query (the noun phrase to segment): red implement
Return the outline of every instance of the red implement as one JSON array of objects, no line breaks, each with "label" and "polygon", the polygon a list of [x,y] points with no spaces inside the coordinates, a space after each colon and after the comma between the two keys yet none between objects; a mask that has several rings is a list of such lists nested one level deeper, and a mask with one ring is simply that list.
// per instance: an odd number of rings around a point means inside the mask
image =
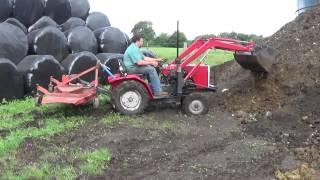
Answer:
[{"label": "red implement", "polygon": [[[86,104],[90,102],[94,102],[97,97],[97,88],[99,84],[98,75],[99,67],[98,65],[91,68],[77,75],[64,75],[61,82],[51,77],[50,80],[49,90],[37,85],[37,104],[65,103],[66,104],[81,105]],[[81,77],[91,72],[95,71],[95,80],[92,82],[87,84],[73,83]]]}]

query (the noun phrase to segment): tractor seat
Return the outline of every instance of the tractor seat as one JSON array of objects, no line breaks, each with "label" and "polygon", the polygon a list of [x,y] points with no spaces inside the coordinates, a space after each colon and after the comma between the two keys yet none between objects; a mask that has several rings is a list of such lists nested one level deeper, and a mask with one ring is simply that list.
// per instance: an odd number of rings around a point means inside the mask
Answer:
[{"label": "tractor seat", "polygon": [[108,67],[109,67],[112,74],[133,74],[138,76],[143,79],[146,79],[146,76],[143,74],[129,73],[123,62],[123,55],[117,54],[111,56],[103,63]]},{"label": "tractor seat", "polygon": [[106,54],[108,57],[103,60],[103,64],[110,68],[110,72],[113,74],[126,74],[127,72],[127,70],[123,62],[123,55],[121,54]]}]

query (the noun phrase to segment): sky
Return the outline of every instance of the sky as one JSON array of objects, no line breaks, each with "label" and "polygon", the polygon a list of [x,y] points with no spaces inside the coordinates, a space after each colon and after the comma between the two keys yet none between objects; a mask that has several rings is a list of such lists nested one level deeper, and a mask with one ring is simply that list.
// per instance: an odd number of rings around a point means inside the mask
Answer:
[{"label": "sky", "polygon": [[293,20],[296,16],[297,4],[297,0],[133,0],[89,0],[91,5],[91,12],[97,11],[105,13],[108,16],[112,26],[117,27],[131,36],[130,31],[136,23],[143,20],[147,20],[153,22],[153,28],[158,36],[161,33],[173,33],[176,29],[176,21],[180,20],[180,30],[185,33],[188,39],[192,39],[198,35],[207,34],[218,34],[222,32],[230,32],[234,31],[239,33],[263,35],[264,37],[272,35],[284,25]]}]

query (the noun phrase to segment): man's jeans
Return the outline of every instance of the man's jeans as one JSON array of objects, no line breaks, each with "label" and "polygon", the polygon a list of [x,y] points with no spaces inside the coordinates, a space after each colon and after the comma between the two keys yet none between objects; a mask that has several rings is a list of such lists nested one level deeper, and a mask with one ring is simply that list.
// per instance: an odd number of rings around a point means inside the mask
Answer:
[{"label": "man's jeans", "polygon": [[148,65],[146,66],[137,66],[133,68],[128,68],[127,70],[129,74],[142,74],[146,76],[147,76],[149,83],[151,83],[151,87],[154,93],[160,92],[162,91],[161,86],[160,80],[156,70],[153,66]]}]

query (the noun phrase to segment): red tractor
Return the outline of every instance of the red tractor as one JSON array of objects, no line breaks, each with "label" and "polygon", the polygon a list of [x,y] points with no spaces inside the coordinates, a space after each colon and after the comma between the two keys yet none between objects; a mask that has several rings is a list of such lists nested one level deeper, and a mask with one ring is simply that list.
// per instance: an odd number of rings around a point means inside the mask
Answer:
[{"label": "red tractor", "polygon": [[[78,75],[64,76],[61,82],[51,78],[51,84],[49,87],[49,91],[39,86],[38,89],[37,103],[41,104],[54,103],[65,103],[77,105],[93,102],[96,107],[98,104],[97,94],[101,92],[109,95],[114,108],[121,113],[127,115],[138,114],[143,112],[151,101],[162,101],[175,104],[181,106],[185,113],[192,115],[202,115],[208,112],[208,104],[207,99],[202,92],[214,92],[218,89],[215,85],[210,83],[210,66],[206,65],[204,62],[211,50],[220,49],[235,52],[234,56],[236,61],[244,68],[259,73],[268,73],[269,70],[275,57],[275,51],[270,48],[266,48],[255,51],[253,42],[246,42],[223,38],[211,38],[209,39],[199,39],[194,42],[171,63],[161,65],[159,74],[162,82],[163,90],[169,93],[168,97],[157,98],[153,95],[152,90],[143,76],[139,74],[127,74],[126,69],[121,60],[117,60],[116,64],[118,70],[116,74],[112,73],[108,67],[101,65],[108,76],[105,78],[111,89],[104,89],[98,86],[98,72],[99,66],[90,69]],[[96,77],[95,81],[88,83],[84,82],[80,83],[71,83],[75,80],[80,78],[81,76],[95,70],[96,72]]]}]

